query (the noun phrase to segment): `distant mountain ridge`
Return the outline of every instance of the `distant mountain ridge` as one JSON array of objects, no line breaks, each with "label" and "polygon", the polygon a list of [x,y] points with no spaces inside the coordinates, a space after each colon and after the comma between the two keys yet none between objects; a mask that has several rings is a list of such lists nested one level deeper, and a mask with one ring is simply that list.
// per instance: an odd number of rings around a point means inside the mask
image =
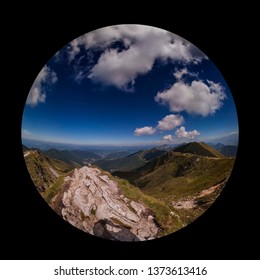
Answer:
[{"label": "distant mountain ridge", "polygon": [[214,144],[212,143],[207,144],[211,146],[214,148],[219,151],[219,152],[225,156],[234,157],[236,156],[237,152],[238,146],[234,145],[225,145],[221,143]]},{"label": "distant mountain ridge", "polygon": [[157,149],[158,148],[152,148],[154,149],[146,150],[141,150],[139,151],[122,158],[109,160],[105,159],[99,160],[95,162],[95,164],[103,169],[108,171],[111,172],[118,170],[125,171],[129,171],[133,169],[135,169],[144,165],[149,161],[165,153],[166,153],[166,151]]},{"label": "distant mountain ridge", "polygon": [[229,135],[221,137],[217,137],[217,138],[211,140],[211,142],[215,144],[220,143],[226,145],[238,146],[239,134],[240,133],[237,132],[233,133]]},{"label": "distant mountain ridge", "polygon": [[49,149],[50,150],[43,151],[41,152],[48,156],[65,162],[75,167],[84,165],[86,163],[92,163],[97,160],[102,158],[100,155],[94,152],[86,151],[74,150],[68,151],[70,150],[65,150]]},{"label": "distant mountain ridge", "polygon": [[237,146],[227,145],[223,147],[220,150],[220,151],[223,155],[232,157],[236,156],[238,147]]},{"label": "distant mountain ridge", "polygon": [[196,155],[212,157],[221,158],[223,157],[223,155],[212,147],[203,142],[190,142],[190,143],[179,146],[173,149],[176,152],[187,153],[191,153]]}]

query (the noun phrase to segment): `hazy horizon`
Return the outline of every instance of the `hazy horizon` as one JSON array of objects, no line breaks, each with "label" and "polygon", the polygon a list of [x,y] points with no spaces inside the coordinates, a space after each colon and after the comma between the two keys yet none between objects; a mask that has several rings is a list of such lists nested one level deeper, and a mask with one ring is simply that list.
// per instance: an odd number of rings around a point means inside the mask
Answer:
[{"label": "hazy horizon", "polygon": [[[60,148],[65,148],[76,149],[74,148],[83,149],[99,149],[97,148],[104,149],[125,149],[146,148],[159,147],[163,145],[175,146],[186,143],[193,142],[202,142],[216,144],[220,143],[220,144],[237,146],[238,144],[236,140],[230,139],[230,144],[225,143],[225,141],[218,141],[217,137],[216,140],[212,139],[208,141],[200,141],[196,140],[188,141],[177,143],[159,143],[161,142],[153,143],[147,143],[131,145],[126,145],[128,144],[123,145],[113,144],[115,145],[110,144],[110,145],[106,144],[100,145],[94,144],[82,144],[76,143],[58,142],[54,142],[38,140],[22,138],[22,144],[29,147],[30,148],[35,147],[33,148],[41,147],[45,146],[46,149],[53,148],[59,149]],[[238,133],[232,133],[230,136],[237,138],[238,137]]]}]

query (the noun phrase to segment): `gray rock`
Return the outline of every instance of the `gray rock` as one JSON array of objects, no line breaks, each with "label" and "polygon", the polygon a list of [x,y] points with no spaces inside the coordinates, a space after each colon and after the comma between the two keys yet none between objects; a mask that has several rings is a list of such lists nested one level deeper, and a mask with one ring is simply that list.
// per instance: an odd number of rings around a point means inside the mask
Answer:
[{"label": "gray rock", "polygon": [[156,224],[150,210],[145,206],[139,202],[128,200],[120,191],[117,182],[112,180],[108,176],[98,169],[90,166],[86,166],[77,169],[69,176],[65,178],[66,184],[69,184],[68,189],[64,192],[62,200],[64,206],[61,212],[64,219],[76,227],[84,231],[97,236],[113,240],[128,241],[140,241],[154,238],[158,231]]}]

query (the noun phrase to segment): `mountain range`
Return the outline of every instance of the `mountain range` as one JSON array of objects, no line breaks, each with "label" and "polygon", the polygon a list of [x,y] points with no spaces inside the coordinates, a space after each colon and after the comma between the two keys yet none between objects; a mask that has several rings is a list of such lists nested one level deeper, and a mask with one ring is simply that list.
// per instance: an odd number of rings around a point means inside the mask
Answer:
[{"label": "mountain range", "polygon": [[65,162],[75,167],[83,165],[86,163],[92,163],[102,158],[102,155],[99,154],[94,152],[89,151],[71,150],[64,150],[51,149],[43,151],[44,154],[48,156]]},{"label": "mountain range", "polygon": [[224,155],[206,143],[191,142],[172,148],[156,148],[141,150],[131,154],[127,151],[116,152],[106,155],[87,152],[50,150],[44,151],[23,147],[25,161],[32,180],[43,197],[56,212],[73,225],[84,231],[97,236],[114,240],[129,241],[135,241],[151,239],[166,235],[180,229],[191,222],[204,212],[215,200],[225,185],[230,175],[234,162],[234,157]]},{"label": "mountain range", "polygon": [[238,147],[235,145],[225,145],[221,143],[214,144],[210,143],[209,145],[210,145],[218,151],[225,156],[229,156],[232,157],[236,156]]},{"label": "mountain range", "polygon": [[236,133],[233,133],[229,135],[225,136],[212,139],[211,142],[215,144],[220,143],[224,145],[227,145],[238,146],[238,142],[239,136],[238,132],[234,132]]},{"label": "mountain range", "polygon": [[128,171],[142,166],[146,164],[149,161],[165,153],[166,153],[166,151],[155,148],[148,150],[141,150],[135,153],[134,153],[122,158],[112,159],[109,158],[111,157],[107,157],[101,160],[96,161],[95,164],[103,169],[108,171],[111,172],[118,170],[124,171]]}]

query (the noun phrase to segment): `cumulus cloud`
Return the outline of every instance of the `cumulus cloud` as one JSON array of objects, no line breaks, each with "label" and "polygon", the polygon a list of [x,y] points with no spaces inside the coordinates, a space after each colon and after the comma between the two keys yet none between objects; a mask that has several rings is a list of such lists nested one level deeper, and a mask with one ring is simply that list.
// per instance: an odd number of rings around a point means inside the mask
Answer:
[{"label": "cumulus cloud", "polygon": [[173,136],[171,135],[165,135],[160,142],[169,143],[173,142],[174,140]]},{"label": "cumulus cloud", "polygon": [[31,89],[27,98],[26,104],[30,105],[31,106],[35,106],[39,104],[40,103],[44,103],[46,98],[46,87],[51,85],[57,82],[58,79],[56,73],[49,68],[48,66],[44,66],[42,70],[41,70],[33,84]]},{"label": "cumulus cloud", "polygon": [[100,58],[97,64],[92,68],[90,73],[88,77],[95,81],[103,83],[107,85],[113,85],[121,89],[127,90],[131,90],[134,84],[136,77],[141,74],[144,74],[151,70],[153,65],[153,61],[147,60],[143,54],[135,47],[131,47],[128,51],[118,52],[118,50],[108,50],[103,53]]},{"label": "cumulus cloud", "polygon": [[186,131],[186,130],[184,126],[181,126],[176,132],[176,136],[177,138],[186,139],[192,140],[196,137],[200,135],[200,134],[201,133],[196,130],[190,131]]},{"label": "cumulus cloud", "polygon": [[184,119],[181,115],[177,115],[171,114],[166,116],[162,119],[163,120],[158,121],[157,129],[162,130],[171,130],[184,123]]},{"label": "cumulus cloud", "polygon": [[134,134],[136,135],[134,136],[150,135],[154,134],[156,130],[157,129],[152,128],[154,127],[149,126],[145,126],[145,127],[135,129]]},{"label": "cumulus cloud", "polygon": [[[179,126],[184,122],[184,118],[180,115],[176,115],[172,114],[165,116],[162,120],[158,121],[158,126],[154,128],[150,126],[146,126],[141,128],[137,128],[134,132],[134,133],[136,136],[145,135],[150,135],[154,134],[157,130],[165,131],[167,130],[171,130]],[[167,137],[172,136],[170,135],[169,135],[165,137],[165,141]]]},{"label": "cumulus cloud", "polygon": [[176,83],[169,89],[162,92],[158,92],[155,98],[156,101],[164,105],[168,106],[171,112],[178,112],[185,111],[191,114],[198,115],[206,116],[215,113],[219,109],[220,109],[226,96],[224,89],[219,83],[215,83],[211,81],[204,82],[200,80],[198,81],[194,81],[190,84],[184,83],[183,81],[179,81]]},{"label": "cumulus cloud", "polygon": [[[163,61],[178,61],[186,63],[197,63],[206,57],[202,52],[189,42],[174,34],[154,27],[139,25],[117,25],[99,29],[93,32],[84,35],[71,42],[69,46],[69,60],[72,61],[80,51],[80,46],[87,50],[92,49],[100,49],[104,51],[99,58],[98,62],[93,66],[89,73],[88,78],[108,85],[113,85],[121,89],[127,90],[131,89],[134,84],[136,77],[139,75],[145,74],[151,70],[156,59]],[[123,48],[119,48],[112,44],[118,40],[122,44]]]}]

